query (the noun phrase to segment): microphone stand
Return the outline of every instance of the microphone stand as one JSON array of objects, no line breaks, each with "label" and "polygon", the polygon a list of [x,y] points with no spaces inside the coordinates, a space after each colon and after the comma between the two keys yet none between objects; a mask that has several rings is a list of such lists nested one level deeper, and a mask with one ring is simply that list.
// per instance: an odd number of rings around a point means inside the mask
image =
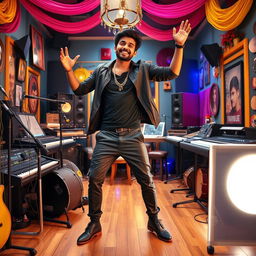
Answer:
[{"label": "microphone stand", "polygon": [[[11,188],[11,154],[12,132],[12,120],[14,117],[17,121],[32,138],[35,142],[37,146],[37,154],[38,180],[39,206],[40,230],[37,232],[15,232],[18,234],[39,235],[43,230],[43,216],[42,195],[42,190],[41,169],[41,150],[45,152],[45,153],[49,152],[46,149],[38,139],[34,137],[32,133],[27,129],[16,115],[14,111],[2,100],[0,100],[0,102],[2,106],[5,110],[9,116],[8,127],[9,134],[8,137],[8,176],[8,207],[11,213],[11,207],[12,209],[11,202],[12,195]],[[30,253],[30,255],[36,255],[37,251],[33,248],[17,246],[12,245],[11,242],[11,233],[7,242],[7,247],[10,248],[18,249],[23,250],[28,250]]]}]

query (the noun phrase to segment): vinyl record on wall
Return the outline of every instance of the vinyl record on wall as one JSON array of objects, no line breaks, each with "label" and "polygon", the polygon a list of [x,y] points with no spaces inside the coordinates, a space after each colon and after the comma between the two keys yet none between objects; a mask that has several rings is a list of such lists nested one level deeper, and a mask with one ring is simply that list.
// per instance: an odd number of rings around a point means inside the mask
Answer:
[{"label": "vinyl record on wall", "polygon": [[252,96],[251,101],[251,108],[252,110],[256,110],[256,96]]},{"label": "vinyl record on wall", "polygon": [[172,48],[164,48],[160,50],[157,55],[157,60],[156,58],[157,65],[162,66],[169,66],[171,62],[174,52],[174,49]]},{"label": "vinyl record on wall", "polygon": [[256,51],[256,36],[252,38],[249,42],[249,50],[253,53],[255,53]]},{"label": "vinyl record on wall", "polygon": [[256,115],[252,115],[251,118],[251,126],[255,128],[256,126]]},{"label": "vinyl record on wall", "polygon": [[90,76],[90,73],[86,68],[80,67],[76,69],[75,69],[74,73],[76,77],[79,81],[79,82],[83,82],[85,80]]},{"label": "vinyl record on wall", "polygon": [[210,98],[209,97],[209,102],[210,106],[211,114],[216,117],[218,113],[219,109],[219,101],[220,97],[219,88],[217,84],[213,83],[211,87],[209,96]]}]

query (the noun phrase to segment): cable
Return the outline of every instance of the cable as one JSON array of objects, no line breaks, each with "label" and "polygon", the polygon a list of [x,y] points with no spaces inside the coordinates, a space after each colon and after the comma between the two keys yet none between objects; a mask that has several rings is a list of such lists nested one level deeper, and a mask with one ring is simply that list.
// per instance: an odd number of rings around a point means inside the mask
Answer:
[{"label": "cable", "polygon": [[[208,214],[206,213],[201,213],[199,214],[198,214],[194,216],[194,220],[200,223],[207,224],[208,224]],[[206,216],[206,221],[203,221],[196,219],[199,215],[200,217],[202,215],[206,215],[207,217]]]}]

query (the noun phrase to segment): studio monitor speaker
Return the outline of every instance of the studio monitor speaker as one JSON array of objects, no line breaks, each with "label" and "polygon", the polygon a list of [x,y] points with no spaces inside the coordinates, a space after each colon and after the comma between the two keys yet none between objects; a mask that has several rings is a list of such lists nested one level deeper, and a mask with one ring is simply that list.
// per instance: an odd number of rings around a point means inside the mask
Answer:
[{"label": "studio monitor speaker", "polygon": [[196,94],[191,93],[187,93],[181,92],[183,93],[176,93],[172,94],[172,127],[177,128],[181,128],[189,126],[195,126],[199,125],[199,102],[198,95]]},{"label": "studio monitor speaker", "polygon": [[[58,93],[52,97],[59,100],[62,100],[66,102],[65,104],[61,104],[62,122],[62,123],[63,128],[73,128],[74,126],[74,95],[72,94],[61,93]],[[56,111],[58,110],[58,108],[57,104],[51,104],[51,110]]]},{"label": "studio monitor speaker", "polygon": [[87,96],[74,96],[74,119],[75,127],[78,128],[85,128],[87,124]]}]

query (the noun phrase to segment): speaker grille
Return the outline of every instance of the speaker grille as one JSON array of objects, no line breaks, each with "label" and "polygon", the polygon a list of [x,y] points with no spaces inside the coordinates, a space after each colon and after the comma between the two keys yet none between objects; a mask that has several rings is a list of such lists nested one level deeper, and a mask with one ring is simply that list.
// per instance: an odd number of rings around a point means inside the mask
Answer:
[{"label": "speaker grille", "polygon": [[[67,112],[65,112],[67,109],[67,107],[64,107],[64,104],[61,105],[62,120],[61,120],[63,129],[64,128],[74,128],[74,95],[72,94],[60,93],[58,93],[54,95],[53,98],[65,101],[67,103],[66,106],[69,106],[68,109],[71,109]],[[58,105],[56,104],[51,104],[51,109],[55,111],[59,110],[58,109]]]},{"label": "speaker grille", "polygon": [[194,126],[199,125],[199,105],[198,96],[197,94],[187,93],[175,93],[173,94],[172,95],[172,127],[180,128],[190,126]]},{"label": "speaker grille", "polygon": [[74,104],[74,115],[75,127],[79,128],[83,128],[86,127],[87,121],[86,123],[87,111],[87,97],[85,96],[73,96],[75,97]]}]

